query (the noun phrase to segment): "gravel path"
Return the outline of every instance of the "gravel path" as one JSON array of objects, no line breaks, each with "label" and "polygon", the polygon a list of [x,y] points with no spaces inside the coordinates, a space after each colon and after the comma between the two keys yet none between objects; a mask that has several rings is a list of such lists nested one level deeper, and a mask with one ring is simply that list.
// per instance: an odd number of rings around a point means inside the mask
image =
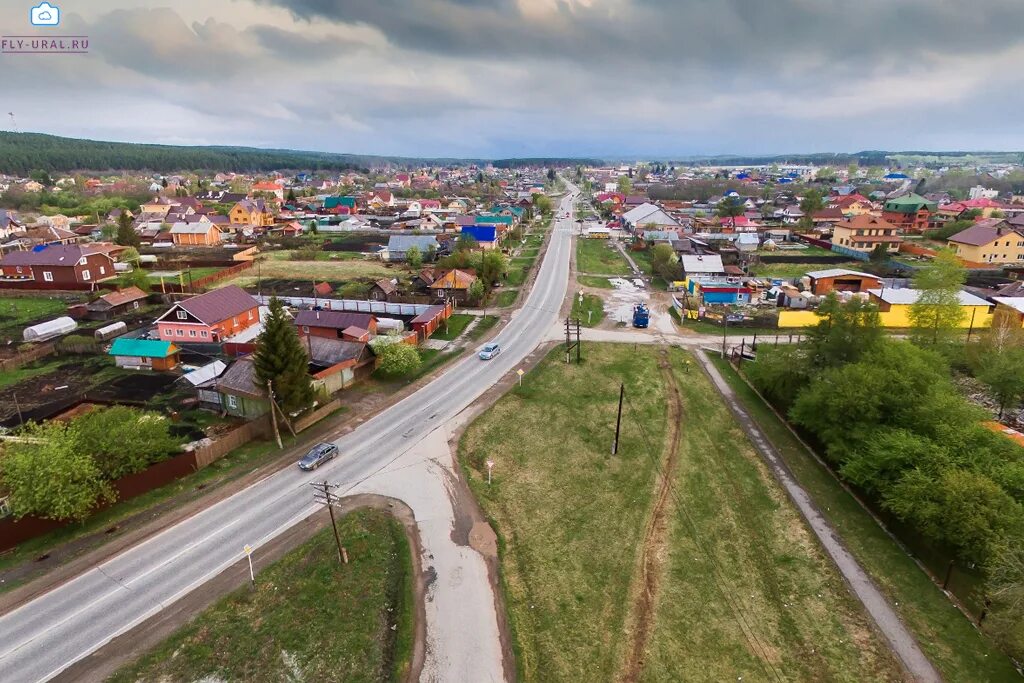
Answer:
[{"label": "gravel path", "polygon": [[943,679],[924,654],[886,598],[846,548],[832,527],[824,518],[807,493],[796,481],[774,448],[752,419],[740,405],[730,387],[702,350],[695,350],[695,356],[712,380],[778,481],[782,484],[804,518],[840,571],[857,598],[861,601],[878,628],[888,642],[908,673],[915,680],[925,682],[937,682]]}]

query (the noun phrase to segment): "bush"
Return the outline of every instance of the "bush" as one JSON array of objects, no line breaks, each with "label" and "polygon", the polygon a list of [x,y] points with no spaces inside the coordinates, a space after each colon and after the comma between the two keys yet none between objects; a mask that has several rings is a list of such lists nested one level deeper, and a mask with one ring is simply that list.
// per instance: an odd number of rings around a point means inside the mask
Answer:
[{"label": "bush", "polygon": [[421,364],[422,360],[416,348],[408,344],[403,343],[398,340],[378,337],[372,348],[379,360],[379,370],[384,374],[397,377],[411,374],[418,370]]}]

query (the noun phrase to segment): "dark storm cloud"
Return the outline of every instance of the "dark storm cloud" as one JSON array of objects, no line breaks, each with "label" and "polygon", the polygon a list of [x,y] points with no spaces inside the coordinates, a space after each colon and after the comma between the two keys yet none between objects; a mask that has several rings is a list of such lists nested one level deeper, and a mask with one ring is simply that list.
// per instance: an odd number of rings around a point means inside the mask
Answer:
[{"label": "dark storm cloud", "polygon": [[556,11],[540,19],[526,18],[512,0],[483,1],[465,0],[257,0],[263,4],[284,7],[303,20],[361,23],[376,27],[396,45],[442,55],[474,55],[499,59],[519,57],[574,60],[613,60],[646,64],[695,63],[717,67],[746,66],[766,72],[807,61],[840,68],[845,64],[899,68],[901,63],[932,52],[951,54],[978,54],[1023,41],[1024,3],[1019,0],[866,0],[856,3],[821,0],[672,0],[594,1],[589,6],[562,0],[555,4]]}]

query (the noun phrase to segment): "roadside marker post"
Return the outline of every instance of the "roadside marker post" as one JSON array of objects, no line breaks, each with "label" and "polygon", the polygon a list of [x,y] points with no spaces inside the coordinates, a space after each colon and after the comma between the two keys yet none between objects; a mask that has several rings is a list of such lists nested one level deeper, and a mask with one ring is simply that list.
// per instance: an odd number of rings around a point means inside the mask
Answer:
[{"label": "roadside marker post", "polygon": [[519,385],[521,388],[522,384],[522,379],[525,373],[523,369],[521,368],[520,368],[516,370],[519,380]]},{"label": "roadside marker post", "polygon": [[495,464],[493,460],[487,460],[485,464],[487,468],[488,474],[488,484],[490,487],[492,480],[492,471]]},{"label": "roadside marker post", "polygon": [[251,555],[253,548],[247,543],[244,547],[244,551],[247,557],[250,574],[251,583],[252,587],[255,587],[255,581]]}]

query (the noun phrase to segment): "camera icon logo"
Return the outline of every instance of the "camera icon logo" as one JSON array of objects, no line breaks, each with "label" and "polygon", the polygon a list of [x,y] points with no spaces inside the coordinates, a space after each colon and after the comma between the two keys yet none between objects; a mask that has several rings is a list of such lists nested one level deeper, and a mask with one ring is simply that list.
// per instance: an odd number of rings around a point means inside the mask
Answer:
[{"label": "camera icon logo", "polygon": [[60,9],[45,0],[38,5],[30,9],[30,23],[34,26],[58,26],[60,19]]}]

